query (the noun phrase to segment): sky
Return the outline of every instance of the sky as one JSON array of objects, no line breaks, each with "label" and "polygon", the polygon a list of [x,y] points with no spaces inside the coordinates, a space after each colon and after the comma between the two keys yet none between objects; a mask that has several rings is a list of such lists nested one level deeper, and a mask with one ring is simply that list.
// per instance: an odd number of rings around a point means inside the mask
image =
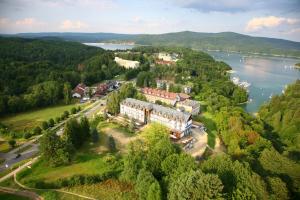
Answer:
[{"label": "sky", "polygon": [[300,42],[300,0],[0,0],[0,33],[48,32],[95,32],[128,33],[134,34],[143,33],[154,34],[183,31],[210,32],[225,32],[230,31],[249,35],[269,37],[286,39]]}]

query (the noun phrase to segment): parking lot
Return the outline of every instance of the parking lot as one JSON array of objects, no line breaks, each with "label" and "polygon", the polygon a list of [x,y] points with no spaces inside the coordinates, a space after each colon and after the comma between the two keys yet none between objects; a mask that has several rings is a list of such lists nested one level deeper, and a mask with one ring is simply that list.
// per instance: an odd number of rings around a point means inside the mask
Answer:
[{"label": "parking lot", "polygon": [[192,130],[192,132],[191,136],[184,139],[183,138],[181,142],[184,142],[189,141],[185,144],[184,145],[184,150],[188,153],[192,155],[194,157],[198,156],[202,156],[206,148],[207,144],[207,133],[203,130],[197,127],[194,127],[190,130]]}]

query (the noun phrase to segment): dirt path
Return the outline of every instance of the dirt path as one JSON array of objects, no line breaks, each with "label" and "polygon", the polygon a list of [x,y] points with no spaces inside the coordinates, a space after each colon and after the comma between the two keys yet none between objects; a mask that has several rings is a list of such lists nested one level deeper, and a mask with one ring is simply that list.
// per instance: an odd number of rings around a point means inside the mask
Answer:
[{"label": "dirt path", "polygon": [[[39,190],[54,191],[63,193],[72,195],[86,199],[93,200],[97,200],[97,199],[90,197],[75,193],[66,191],[65,190],[57,189],[41,189],[31,188],[26,186],[19,182],[16,178],[16,174],[14,174],[14,182],[19,186],[22,188],[26,189],[27,190]],[[41,196],[40,199],[43,199]]]},{"label": "dirt path", "polygon": [[19,196],[27,197],[34,200],[42,200],[44,199],[35,193],[30,191],[22,191],[15,189],[4,187],[0,187],[0,191],[4,193],[7,193]]},{"label": "dirt path", "polygon": [[[21,192],[20,195],[23,196],[26,194],[30,195],[27,197],[34,199],[40,199],[42,200],[43,198],[34,192],[32,191],[27,191],[30,190],[43,190],[54,191],[68,194],[80,197],[86,199],[95,200],[97,199],[75,193],[62,190],[54,189],[41,189],[31,188],[24,185],[19,182],[16,178],[16,174],[28,166],[32,164],[37,161],[39,157],[35,157],[30,161],[26,163],[10,173],[1,178],[0,177],[0,182],[1,182],[13,176],[14,176],[14,182],[22,188],[26,190],[22,191],[18,191]],[[1,191],[8,193],[17,191],[19,190],[11,189],[13,188],[8,188],[0,187]],[[17,193],[13,193],[13,194],[17,194],[18,195]]]},{"label": "dirt path", "polygon": [[213,148],[214,153],[219,153],[227,151],[226,150],[226,149],[222,143],[221,142],[219,137],[216,137],[216,142],[214,150]]},{"label": "dirt path", "polygon": [[207,133],[205,132],[203,132],[198,129],[192,129],[192,136],[194,137],[195,141],[193,144],[193,148],[186,151],[186,152],[190,154],[194,157],[198,156],[202,156],[206,148],[207,144]]}]

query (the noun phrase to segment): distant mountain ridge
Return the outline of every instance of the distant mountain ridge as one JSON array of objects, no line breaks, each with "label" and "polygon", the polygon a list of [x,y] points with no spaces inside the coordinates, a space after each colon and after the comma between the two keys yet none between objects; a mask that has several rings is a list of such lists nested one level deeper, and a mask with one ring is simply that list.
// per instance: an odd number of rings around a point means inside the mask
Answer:
[{"label": "distant mountain ridge", "polygon": [[56,32],[44,33],[21,33],[7,36],[12,36],[28,38],[45,38],[54,37],[66,40],[82,42],[135,42],[136,44],[147,45],[158,45],[181,46],[202,50],[234,51],[244,53],[253,53],[271,55],[295,57],[300,58],[300,42],[296,42],[287,40],[263,37],[255,37],[232,32],[208,33],[185,31],[182,32],[178,32],[161,34],[129,34],[107,33],[74,33],[70,32],[60,33]]}]

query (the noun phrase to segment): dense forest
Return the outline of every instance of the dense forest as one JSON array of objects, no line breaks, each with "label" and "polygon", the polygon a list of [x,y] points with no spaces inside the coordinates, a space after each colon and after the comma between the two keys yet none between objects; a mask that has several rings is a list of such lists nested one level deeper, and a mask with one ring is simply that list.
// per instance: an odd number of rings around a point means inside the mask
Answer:
[{"label": "dense forest", "polygon": [[100,48],[92,47],[73,42],[67,42],[55,39],[40,40],[34,39],[8,38],[0,38],[0,114],[12,113],[27,110],[32,108],[45,106],[59,103],[64,97],[64,91],[68,91],[69,95],[71,89],[80,82],[90,85],[99,82],[103,80],[110,79],[124,71],[124,69],[120,67],[113,61],[114,57],[113,53],[104,50]]},{"label": "dense forest", "polygon": [[259,116],[265,121],[268,126],[268,130],[270,131],[270,139],[275,141],[277,145],[279,150],[292,157],[300,161],[300,79],[295,84],[288,86],[284,93],[279,96],[274,96],[269,103],[262,106],[259,112]]}]

